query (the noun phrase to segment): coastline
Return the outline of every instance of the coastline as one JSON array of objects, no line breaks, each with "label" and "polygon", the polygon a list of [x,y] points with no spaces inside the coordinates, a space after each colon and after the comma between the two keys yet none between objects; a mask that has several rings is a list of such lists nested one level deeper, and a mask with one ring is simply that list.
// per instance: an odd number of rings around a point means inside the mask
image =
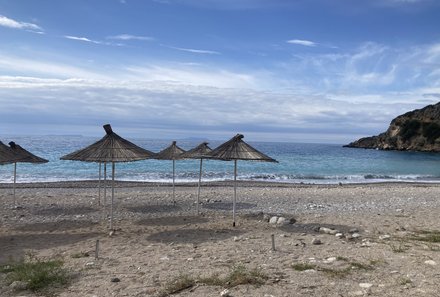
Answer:
[{"label": "coastline", "polygon": [[[4,202],[0,212],[0,263],[5,263],[9,257],[19,258],[29,253],[45,258],[61,257],[67,267],[78,275],[67,288],[60,289],[57,295],[62,297],[85,296],[157,296],[170,281],[184,274],[194,277],[208,277],[213,273],[225,274],[239,264],[249,269],[259,268],[268,278],[262,286],[242,285],[230,289],[232,296],[353,296],[439,296],[437,266],[440,265],[440,244],[413,240],[422,232],[440,230],[438,215],[440,208],[440,184],[399,183],[324,185],[295,184],[239,181],[237,189],[237,227],[232,227],[233,182],[203,183],[201,191],[201,216],[196,213],[196,185],[178,184],[174,201],[171,184],[116,181],[114,211],[115,234],[110,237],[102,206],[98,205],[97,181],[74,181],[68,182],[17,184],[17,200],[22,208],[12,209],[12,184],[0,184],[0,199]],[[219,296],[224,287],[198,284],[172,296]],[[264,220],[263,214],[294,218],[296,222],[290,225],[272,225]],[[349,230],[356,229],[360,237],[352,239],[319,232],[319,227],[333,228],[348,236]],[[8,286],[0,286],[0,296],[34,296],[31,292],[15,291]],[[93,258],[93,249],[98,238],[101,244],[101,257],[97,260]],[[291,267],[297,264],[308,264],[311,268],[307,271],[297,271]],[[92,256],[75,259],[71,254],[87,252]],[[277,249],[272,252],[270,241],[272,233],[275,237]],[[350,268],[350,263],[357,263],[371,269]],[[345,271],[343,276],[333,276],[327,271]],[[109,281],[116,276],[122,281],[115,283]],[[313,239],[320,239],[321,245],[312,244]],[[109,202],[111,190],[107,191]]]}]

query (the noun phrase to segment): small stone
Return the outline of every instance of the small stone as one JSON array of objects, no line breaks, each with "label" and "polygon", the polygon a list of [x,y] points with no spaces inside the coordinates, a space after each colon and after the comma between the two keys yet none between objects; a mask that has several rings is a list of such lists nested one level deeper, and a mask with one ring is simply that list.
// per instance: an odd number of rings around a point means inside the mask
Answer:
[{"label": "small stone", "polygon": [[117,282],[120,282],[120,279],[117,277],[113,277],[112,279],[111,277],[111,282],[115,282],[113,283]]},{"label": "small stone", "polygon": [[230,292],[228,289],[224,289],[220,294],[221,297],[231,297]]},{"label": "small stone", "polygon": [[87,267],[90,267],[95,265],[95,263],[93,262],[88,262],[84,265]]},{"label": "small stone", "polygon": [[278,220],[278,217],[276,216],[274,216],[270,218],[269,223],[272,224],[276,224]]},{"label": "small stone", "polygon": [[234,242],[240,241],[240,237],[234,236],[233,241],[234,239]]},{"label": "small stone", "polygon": [[364,241],[363,243],[362,241],[361,247],[370,247],[373,245],[368,241]]},{"label": "small stone", "polygon": [[359,283],[359,286],[364,289],[370,289],[373,285],[374,284],[366,283]]},{"label": "small stone", "polygon": [[111,230],[109,233],[110,238],[111,237],[115,234],[115,230]]},{"label": "small stone", "polygon": [[338,260],[337,259],[336,257],[330,257],[328,258],[322,262],[329,264],[327,263],[332,263]]},{"label": "small stone", "polygon": [[353,233],[357,233],[360,231],[356,228],[353,228],[348,231],[348,232],[352,234]]},{"label": "small stone", "polygon": [[269,222],[271,217],[269,216],[271,215],[265,214],[263,216],[263,221],[268,222]]},{"label": "small stone", "polygon": [[310,242],[314,245],[318,245],[322,244],[321,240],[317,238],[312,238],[314,239]]},{"label": "small stone", "polygon": [[277,221],[277,225],[285,225],[289,224],[289,221],[284,217],[279,217]]},{"label": "small stone", "polygon": [[340,231],[335,229],[331,229],[329,233],[327,234],[333,235],[337,235],[335,234],[340,233]]},{"label": "small stone", "polygon": [[360,237],[361,235],[358,233],[353,233],[352,236],[353,239],[356,239]]},{"label": "small stone", "polygon": [[292,217],[292,218],[289,219],[289,223],[291,224],[295,224],[296,223],[296,219]]},{"label": "small stone", "polygon": [[331,234],[329,233],[333,230],[332,229],[324,227],[320,227],[319,230],[319,232],[327,234]]},{"label": "small stone", "polygon": [[432,260],[428,260],[424,262],[425,264],[433,266],[437,265],[438,264],[434,261]]},{"label": "small stone", "polygon": [[344,234],[342,233],[337,233],[334,235],[338,238],[343,238]]},{"label": "small stone", "polygon": [[380,235],[379,238],[381,240],[388,240],[392,237],[389,235]]}]

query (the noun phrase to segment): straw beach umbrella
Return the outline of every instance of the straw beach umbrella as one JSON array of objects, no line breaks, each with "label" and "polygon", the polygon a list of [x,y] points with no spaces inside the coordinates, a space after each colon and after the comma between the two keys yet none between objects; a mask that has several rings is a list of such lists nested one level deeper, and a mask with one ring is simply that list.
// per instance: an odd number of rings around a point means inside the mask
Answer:
[{"label": "straw beach umbrella", "polygon": [[49,162],[49,161],[43,158],[37,156],[26,150],[19,145],[15,144],[12,140],[9,144],[11,151],[17,156],[17,160],[14,161],[14,182],[13,189],[14,203],[14,207],[16,207],[16,180],[17,164],[18,162],[27,163],[40,164]]},{"label": "straw beach umbrella", "polygon": [[238,134],[228,141],[224,143],[212,151],[210,155],[212,159],[215,159],[227,161],[234,161],[234,189],[233,212],[233,226],[235,226],[236,195],[237,162],[238,160],[255,161],[273,162],[277,162],[276,160],[260,152],[242,140],[245,137],[241,134]]},{"label": "straw beach umbrella", "polygon": [[209,158],[209,155],[212,151],[213,150],[209,147],[207,142],[203,142],[196,147],[182,154],[181,157],[185,159],[200,159],[200,167],[198,184],[197,199],[197,214],[199,214],[199,210],[200,192],[202,173],[203,159],[208,158]]},{"label": "straw beach umbrella", "polygon": [[185,152],[184,150],[177,146],[176,141],[173,141],[171,145],[166,148],[158,153],[156,155],[154,158],[160,160],[172,160],[173,162],[173,201],[175,198],[175,160],[179,160],[182,159],[181,155]]},{"label": "straw beach umbrella", "polygon": [[0,141],[0,165],[11,164],[15,162],[15,161],[19,159],[19,156],[12,151],[11,148],[4,144]]},{"label": "straw beach umbrella", "polygon": [[112,195],[111,204],[110,225],[110,229],[113,230],[113,213],[114,191],[115,163],[120,162],[126,162],[143,160],[152,158],[155,154],[136,145],[126,140],[113,132],[110,124],[103,125],[106,135],[100,140],[82,149],[81,149],[60,158],[63,160],[73,160],[89,162],[105,163],[112,163]]}]

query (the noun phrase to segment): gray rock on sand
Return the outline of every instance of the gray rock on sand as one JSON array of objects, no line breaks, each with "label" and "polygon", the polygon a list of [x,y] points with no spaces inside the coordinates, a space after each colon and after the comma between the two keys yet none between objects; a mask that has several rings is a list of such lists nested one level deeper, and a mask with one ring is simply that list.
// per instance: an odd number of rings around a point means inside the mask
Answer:
[{"label": "gray rock on sand", "polygon": [[286,225],[290,224],[290,221],[288,220],[284,217],[279,217],[277,221],[277,225]]},{"label": "gray rock on sand", "polygon": [[314,239],[310,242],[314,245],[321,245],[322,244],[321,240],[317,238],[312,238]]},{"label": "gray rock on sand", "polygon": [[120,282],[120,279],[117,277],[113,277],[112,279],[111,277],[111,282]]},{"label": "gray rock on sand", "polygon": [[220,294],[221,297],[232,297],[232,295],[231,295],[229,290],[228,289],[224,289]]},{"label": "gray rock on sand", "polygon": [[275,224],[273,225],[277,224],[278,218],[278,216],[274,216],[270,218],[269,223],[271,224]]},{"label": "gray rock on sand", "polygon": [[320,227],[319,230],[319,232],[332,235],[337,235],[335,234],[340,233],[340,231],[338,230],[325,227]]}]

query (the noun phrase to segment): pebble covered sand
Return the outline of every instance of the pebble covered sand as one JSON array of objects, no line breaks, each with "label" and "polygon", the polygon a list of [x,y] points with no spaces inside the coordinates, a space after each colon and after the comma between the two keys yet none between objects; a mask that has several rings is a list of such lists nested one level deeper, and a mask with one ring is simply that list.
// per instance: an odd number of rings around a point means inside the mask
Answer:
[{"label": "pebble covered sand", "polygon": [[[116,230],[110,236],[102,200],[99,206],[97,182],[71,182],[19,184],[16,192],[18,208],[14,209],[11,184],[0,184],[0,197],[2,204],[0,219],[0,265],[31,254],[38,258],[61,258],[73,276],[68,286],[52,290],[55,296],[163,296],[171,283],[185,277],[193,280],[188,287],[176,292],[171,296],[259,296],[263,297],[302,296],[440,296],[440,243],[428,238],[440,238],[440,185],[399,183],[344,185],[307,185],[271,183],[239,182],[236,227],[232,227],[232,184],[228,182],[204,184],[201,193],[200,216],[196,211],[196,186],[187,184],[177,186],[174,200],[170,184],[116,182],[113,225]],[[262,278],[262,284],[208,284],[202,279],[225,278],[238,268],[259,273]],[[0,296],[37,296],[33,292],[8,285],[6,273],[0,273]],[[95,259],[96,241],[99,240],[99,256]],[[107,204],[110,200],[111,189],[107,189]]]}]

